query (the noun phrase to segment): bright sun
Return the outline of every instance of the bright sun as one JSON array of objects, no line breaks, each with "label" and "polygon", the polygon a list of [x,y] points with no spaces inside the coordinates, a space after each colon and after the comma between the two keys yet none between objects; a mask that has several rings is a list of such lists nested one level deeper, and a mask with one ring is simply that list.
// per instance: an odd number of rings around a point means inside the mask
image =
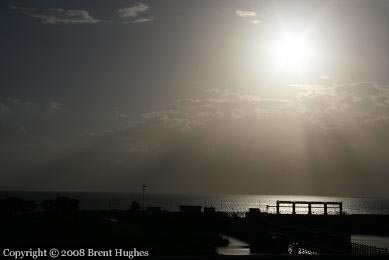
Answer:
[{"label": "bright sun", "polygon": [[277,68],[284,70],[302,72],[308,68],[311,61],[313,55],[312,44],[308,42],[308,39],[302,35],[294,33],[283,34],[279,39],[275,40],[271,47],[271,58],[275,64]]}]

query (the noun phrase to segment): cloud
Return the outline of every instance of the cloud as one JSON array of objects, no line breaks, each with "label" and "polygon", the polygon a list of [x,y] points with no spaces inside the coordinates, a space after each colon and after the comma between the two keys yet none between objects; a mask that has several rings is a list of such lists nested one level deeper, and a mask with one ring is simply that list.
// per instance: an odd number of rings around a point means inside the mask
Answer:
[{"label": "cloud", "polygon": [[373,82],[357,82],[349,84],[320,85],[310,84],[306,85],[302,84],[293,85],[298,88],[298,93],[295,102],[301,113],[314,122],[318,124],[333,124],[340,125],[351,124],[383,125],[376,122],[386,122],[389,114],[389,86],[381,86]]},{"label": "cloud", "polygon": [[10,115],[18,117],[20,116],[45,115],[49,114],[50,115],[55,113],[63,109],[63,104],[59,102],[34,102],[29,100],[25,100],[18,98],[7,98],[0,101],[0,115]]},{"label": "cloud", "polygon": [[[30,187],[34,185],[54,189],[74,188],[87,186],[105,190],[134,190],[143,183],[152,183],[157,191],[196,191],[200,190],[218,192],[282,192],[286,193],[331,191],[340,194],[353,190],[358,194],[368,181],[380,188],[377,193],[387,194],[386,179],[380,178],[387,173],[387,156],[389,148],[385,141],[389,138],[387,110],[387,87],[371,83],[362,82],[351,84],[328,85],[318,84],[295,84],[297,96],[286,98],[270,98],[248,93],[221,89],[210,89],[202,95],[179,99],[163,109],[146,113],[135,123],[129,127],[91,134],[78,142],[71,142],[85,147],[65,149],[40,146],[41,151],[55,159],[37,169],[30,179],[15,174],[15,179],[22,180]],[[34,161],[39,152],[38,148],[27,150],[24,145],[14,153],[18,165],[34,165],[20,162],[20,154],[24,151],[28,160]],[[0,100],[12,112],[14,107],[32,104],[35,109],[39,104],[20,100]],[[32,132],[30,127],[23,128],[25,120],[20,120],[19,134],[14,138],[18,142]],[[343,128],[350,126],[352,122],[363,123],[362,127]],[[120,119],[124,113],[118,108],[114,108],[114,112]],[[8,155],[9,151],[3,147],[3,154]],[[9,128],[9,133],[15,133],[14,129]],[[58,156],[51,156],[56,149]],[[7,162],[9,157],[5,156],[3,162]],[[338,180],[334,187],[333,179]]]},{"label": "cloud", "polygon": [[247,94],[227,90],[211,89],[207,91],[208,95],[204,98],[191,98],[179,99],[171,108],[164,110],[150,112],[143,115],[143,123],[150,122],[158,122],[183,131],[191,131],[197,128],[203,127],[213,122],[223,120],[229,121],[229,120],[245,118],[249,120],[257,121],[259,119],[263,119],[283,114],[293,113],[293,108],[290,100],[282,99],[263,98],[259,96]]},{"label": "cloud", "polygon": [[262,22],[259,20],[253,20],[252,23],[254,24],[258,24]]},{"label": "cloud", "polygon": [[132,23],[141,23],[150,22],[154,21],[154,17],[150,17],[146,18],[142,18],[134,20]]},{"label": "cloud", "polygon": [[39,104],[28,100],[24,100],[17,98],[7,98],[4,102],[4,103],[8,108],[9,113],[13,114],[18,113],[26,113],[33,112],[38,108]]},{"label": "cloud", "polygon": [[363,126],[381,126],[389,120],[389,88],[370,82],[357,82],[352,84],[327,85],[323,84],[299,84],[291,85],[297,88],[297,95],[292,98],[267,98],[255,95],[219,89],[211,89],[207,91],[207,96],[203,98],[187,98],[178,100],[168,109],[150,112],[143,115],[143,122],[156,121],[184,131],[190,131],[218,120],[225,120],[242,118],[251,121],[265,120],[299,118],[324,130],[336,130],[344,127]]},{"label": "cloud", "polygon": [[0,97],[0,120],[1,124],[0,131],[0,143],[5,144],[19,146],[29,146],[44,142],[49,136],[50,131],[48,126],[55,121],[60,120],[60,117],[50,117],[54,114],[63,109],[63,105],[58,102],[40,102],[28,100],[21,98],[7,98],[1,99]]},{"label": "cloud", "polygon": [[[230,180],[223,183],[222,187],[234,188],[236,177],[243,174],[248,181],[241,183],[241,189],[247,191],[254,179],[256,184],[251,186],[257,188],[259,183],[267,183],[259,188],[264,190],[270,181],[281,185],[278,177],[287,178],[286,183],[291,183],[296,180],[310,182],[309,175],[317,178],[318,188],[326,178],[336,178],[347,186],[350,178],[354,179],[361,174],[373,171],[382,172],[387,163],[384,155],[377,159],[379,166],[373,166],[367,171],[353,166],[362,161],[368,161],[364,153],[372,153],[379,143],[373,133],[364,130],[373,130],[373,125],[387,127],[388,117],[383,117],[365,124],[366,117],[360,118],[354,117],[361,114],[357,107],[367,100],[371,101],[372,106],[376,106],[370,95],[376,96],[385,92],[385,88],[372,83],[357,83],[341,85],[296,85],[297,91],[296,97],[284,98],[270,98],[252,94],[220,89],[209,89],[205,95],[179,99],[164,109],[143,114],[142,119],[130,127],[108,133],[98,152],[92,151],[90,161],[93,166],[96,162],[96,154],[104,159],[104,165],[112,165],[113,169],[106,169],[107,174],[113,172],[120,178],[129,178],[134,174],[134,182],[141,181],[156,183],[168,189],[183,187],[187,189],[204,187],[204,182],[212,191],[221,178]],[[359,130],[365,141],[358,138],[343,141],[343,132],[351,137],[353,133]],[[362,123],[364,127],[355,127],[342,132],[343,128],[350,127],[350,121],[340,119],[345,116],[357,123]],[[369,107],[365,112],[375,116],[381,114]],[[103,171],[104,167],[93,167],[97,169]],[[359,149],[365,142],[367,147]],[[329,182],[325,187],[332,187]],[[346,141],[350,141],[350,148]],[[344,187],[340,185],[339,191]],[[385,103],[380,100],[379,104]]]},{"label": "cloud", "polygon": [[1,102],[0,103],[0,115],[6,115],[10,113],[10,111],[8,107],[9,106],[7,106]]},{"label": "cloud", "polygon": [[364,121],[369,125],[373,127],[384,126],[388,126],[389,124],[389,114],[387,115],[378,116],[374,118],[369,118]]},{"label": "cloud", "polygon": [[67,10],[60,8],[49,8],[45,9],[31,8],[12,6],[11,5],[11,9],[16,10],[24,14],[34,18],[40,19],[42,23],[49,24],[79,24],[81,23],[94,24],[99,22],[99,20],[92,17],[87,11],[81,10]]},{"label": "cloud", "polygon": [[[150,7],[143,3],[137,3],[137,4],[124,8],[119,9],[118,12],[119,16],[122,18],[134,18],[139,16],[139,14],[146,12],[149,8]],[[143,18],[146,19],[148,18]]]},{"label": "cloud", "polygon": [[121,119],[126,119],[128,117],[127,114],[124,113],[120,111],[120,110],[117,106],[116,108],[115,106],[114,111],[115,116]]},{"label": "cloud", "polygon": [[235,12],[237,16],[245,18],[248,17],[252,17],[256,16],[256,12],[254,11],[240,10],[236,10]]},{"label": "cloud", "polygon": [[50,114],[54,114],[59,111],[63,109],[63,104],[59,102],[50,102],[48,105],[48,113]]},{"label": "cloud", "polygon": [[234,109],[232,110],[231,111],[231,116],[236,119],[242,118],[246,116],[246,112],[244,110],[238,109]]}]

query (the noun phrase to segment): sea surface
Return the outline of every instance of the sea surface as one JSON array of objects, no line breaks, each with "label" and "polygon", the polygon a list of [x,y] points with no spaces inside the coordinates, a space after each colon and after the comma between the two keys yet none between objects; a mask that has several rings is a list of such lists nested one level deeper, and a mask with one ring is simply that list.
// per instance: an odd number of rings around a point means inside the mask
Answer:
[{"label": "sea surface", "polygon": [[[206,207],[215,207],[217,211],[236,212],[246,212],[250,208],[259,208],[262,212],[275,213],[275,206],[277,200],[304,201],[343,202],[343,211],[347,214],[389,214],[389,198],[356,198],[334,197],[310,196],[259,195],[224,195],[220,194],[214,195],[172,194],[158,194],[147,192],[144,193],[144,207],[157,206],[169,211],[178,211],[180,205],[198,205]],[[78,199],[80,200],[80,208],[86,210],[121,209],[129,209],[132,201],[137,201],[142,207],[143,203],[143,194],[139,193],[109,193],[103,192],[99,193],[93,192],[47,192],[5,191],[0,193],[0,198],[15,196],[39,202],[49,199],[54,199],[58,196],[66,196]],[[323,214],[323,208],[313,208],[313,214]],[[297,213],[307,213],[307,208],[296,208]],[[291,208],[282,208],[281,213],[291,213]],[[338,209],[329,209],[329,214],[336,214]]]},{"label": "sea surface", "polygon": [[376,247],[389,249],[389,237],[385,236],[370,235],[352,234],[351,239],[352,242],[354,243],[366,245],[370,246],[374,246]]}]

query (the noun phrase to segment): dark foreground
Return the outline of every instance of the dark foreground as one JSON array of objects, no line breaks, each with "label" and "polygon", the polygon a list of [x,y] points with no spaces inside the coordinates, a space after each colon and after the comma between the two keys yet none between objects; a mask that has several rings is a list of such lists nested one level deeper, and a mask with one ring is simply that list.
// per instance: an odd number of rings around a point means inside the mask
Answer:
[{"label": "dark foreground", "polygon": [[[3,257],[5,248],[8,256],[12,250],[34,251],[39,248],[48,250],[55,248],[59,250],[60,256],[103,256],[113,259],[128,259],[132,256],[165,259],[241,259],[314,258],[316,259],[350,255],[357,258],[363,258],[355,254],[383,255],[386,251],[369,252],[362,248],[357,252],[351,243],[350,233],[389,235],[389,216],[355,215],[324,216],[251,214],[241,217],[219,212],[166,212],[158,210],[142,211],[136,208],[126,211],[79,211],[73,207],[56,208],[46,204],[45,211],[3,211],[1,215],[1,233],[0,242]],[[233,236],[250,244],[250,251],[256,255],[242,256],[217,256],[217,248],[228,244],[228,240],[224,239],[221,234]]]}]

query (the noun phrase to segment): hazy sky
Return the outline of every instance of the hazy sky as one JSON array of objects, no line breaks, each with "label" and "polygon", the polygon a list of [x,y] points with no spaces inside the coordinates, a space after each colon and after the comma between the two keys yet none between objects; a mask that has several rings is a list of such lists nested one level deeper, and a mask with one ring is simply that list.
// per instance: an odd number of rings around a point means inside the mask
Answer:
[{"label": "hazy sky", "polygon": [[0,2],[0,190],[139,191],[144,182],[155,192],[290,194],[360,196],[389,196],[389,29],[389,2],[361,0],[337,1],[289,1],[169,0],[139,1],[5,0]]}]

